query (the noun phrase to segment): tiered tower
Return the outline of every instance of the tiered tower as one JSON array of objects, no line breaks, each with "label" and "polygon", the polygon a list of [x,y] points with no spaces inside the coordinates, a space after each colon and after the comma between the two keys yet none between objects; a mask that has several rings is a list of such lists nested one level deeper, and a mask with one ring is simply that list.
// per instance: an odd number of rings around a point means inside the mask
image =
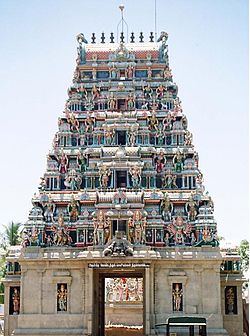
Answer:
[{"label": "tiered tower", "polygon": [[[241,335],[239,312],[241,308],[237,300],[240,294],[240,282],[232,282],[228,288],[230,298],[221,286],[220,269],[222,261],[217,239],[217,226],[213,215],[214,207],[212,199],[204,189],[203,176],[199,168],[199,159],[192,142],[192,135],[178,95],[178,88],[173,80],[168,57],[167,32],[162,32],[158,40],[154,42],[154,36],[151,32],[147,43],[142,32],[137,42],[133,32],[128,44],[122,31],[117,43],[112,32],[109,43],[104,43],[107,38],[103,33],[100,42],[96,44],[96,37],[93,33],[89,44],[82,33],[77,36],[78,43],[76,65],[72,84],[68,90],[68,96],[62,116],[58,120],[58,131],[55,135],[52,148],[47,157],[47,168],[39,187],[39,193],[32,198],[32,207],[25,227],[21,252],[15,251],[9,254],[8,261],[16,270],[14,278],[6,278],[6,300],[10,302],[6,312],[6,336],[15,330],[15,335],[46,335],[53,331],[53,335],[104,335],[104,283],[106,278],[140,278],[143,290],[142,309],[143,335],[155,335],[155,325],[173,316],[193,316],[206,318],[211,335],[228,335],[223,327],[234,328],[233,336]],[[234,321],[224,318],[229,313],[234,316]],[[22,271],[19,275],[19,264]]]},{"label": "tiered tower", "polygon": [[60,245],[79,246],[104,246],[114,237],[116,231],[121,231],[129,242],[134,245],[165,246],[187,246],[216,245],[216,223],[213,218],[213,203],[208,194],[204,194],[203,179],[198,164],[198,155],[192,143],[192,135],[188,128],[187,119],[182,109],[177,86],[173,81],[168,59],[167,43],[168,33],[162,33],[157,43],[153,42],[153,34],[150,35],[150,41],[146,43],[141,33],[139,43],[135,43],[133,33],[129,44],[124,44],[122,35],[120,43],[114,43],[113,35],[110,36],[110,43],[105,44],[103,34],[100,44],[95,43],[95,35],[92,36],[92,43],[88,44],[83,34],[76,36],[79,44],[73,83],[68,90],[68,97],[63,114],[58,121],[58,131],[55,136],[52,149],[47,156],[47,168],[40,185],[40,192],[32,200],[33,206],[26,226],[27,230],[26,245],[56,246]]}]

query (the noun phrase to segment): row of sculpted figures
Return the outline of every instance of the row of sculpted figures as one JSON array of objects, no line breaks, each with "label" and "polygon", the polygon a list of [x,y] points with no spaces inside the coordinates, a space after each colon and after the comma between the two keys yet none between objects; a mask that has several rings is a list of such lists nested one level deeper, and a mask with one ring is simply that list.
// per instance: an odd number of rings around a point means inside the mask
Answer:
[{"label": "row of sculpted figures", "polygon": [[[175,210],[175,203],[171,202],[168,195],[166,194],[160,205],[159,213],[162,217],[161,222],[157,224],[158,229],[154,229],[155,225],[152,219],[147,219],[147,214],[139,210],[134,211],[126,220],[126,228],[123,229],[129,242],[134,245],[142,245],[150,243],[154,240],[159,243],[164,243],[166,246],[181,245],[217,244],[215,221],[209,222],[209,218],[213,218],[213,202],[209,196],[205,202],[203,202],[199,210],[199,203],[192,195],[184,205],[181,212],[180,205]],[[91,232],[93,245],[104,245],[108,243],[114,234],[113,224],[113,220],[106,211],[99,210],[93,214],[84,207],[80,208],[80,202],[72,198],[66,209],[60,208],[54,215],[56,205],[51,199],[43,203],[43,212],[44,218],[47,224],[47,233],[40,229],[34,225],[29,229],[23,231],[23,246],[36,245],[43,243],[47,246],[58,246],[71,245],[77,242],[72,240],[71,230],[76,230],[80,215],[88,220],[88,228]],[[122,203],[120,204],[126,204],[126,195],[121,190],[118,196]],[[199,225],[199,216],[208,221],[203,221]],[[155,239],[151,239],[154,231],[156,235]],[[63,220],[67,218],[67,225]],[[157,211],[154,212],[153,216],[157,215]],[[40,212],[42,215],[42,207]],[[65,217],[65,213],[69,215]]]},{"label": "row of sculpted figures", "polygon": [[167,66],[163,69],[157,69],[154,65],[153,67],[149,65],[142,69],[136,69],[136,67],[130,63],[127,63],[127,66],[122,66],[122,67],[115,62],[110,62],[108,69],[102,70],[104,69],[99,70],[96,66],[91,69],[91,71],[87,70],[84,71],[77,66],[73,74],[73,83],[80,83],[86,80],[91,80],[96,81],[97,79],[108,80],[118,80],[121,78],[126,80],[135,79],[147,79],[151,80],[155,79],[159,80],[160,79],[166,80],[172,82],[173,78],[172,77],[172,70]]},{"label": "row of sculpted figures", "polygon": [[[190,189],[203,188],[203,176],[198,167],[198,156],[194,153],[193,157],[189,155],[188,157],[178,151],[173,155],[165,155],[163,151],[158,154],[152,154],[152,160],[147,162],[147,166],[143,167],[137,162],[123,169],[124,180],[120,186],[129,189],[134,188],[138,189],[145,188],[178,189]],[[119,187],[118,183],[120,183],[116,173],[116,169],[106,164],[102,161],[94,166],[89,164],[89,154],[83,151],[77,153],[69,156],[63,151],[57,156],[51,154],[48,156],[47,167],[47,171],[41,179],[39,188],[41,192],[48,190],[70,190],[75,191],[87,188],[92,188],[105,189]],[[126,152],[121,148],[118,148],[115,154],[126,158]],[[56,186],[52,187],[49,181],[56,178]],[[90,186],[90,180],[92,181]]]},{"label": "row of sculpted figures", "polygon": [[165,192],[163,198],[160,203],[160,210],[162,215],[162,219],[166,222],[168,222],[172,221],[172,217],[177,214],[175,213],[177,212],[181,212],[181,215],[185,216],[189,222],[194,222],[199,214],[199,211],[202,206],[202,210],[204,210],[206,215],[211,214],[213,214],[214,210],[214,204],[212,199],[209,195],[206,200],[202,202],[199,196],[197,199],[197,194],[195,193],[190,194],[190,195],[187,201],[184,201],[183,205],[176,210],[174,208],[174,202],[170,200],[170,198],[167,192]]},{"label": "row of sculpted figures", "polygon": [[[186,130],[171,129],[172,125],[168,122],[167,117],[160,121],[156,119],[151,119],[146,126],[133,123],[126,126],[126,129],[119,129],[108,123],[104,123],[101,125],[95,126],[93,122],[87,117],[85,121],[80,123],[79,131],[75,133],[61,131],[56,133],[53,142],[53,146],[54,150],[65,147],[70,148],[85,147],[89,146],[93,147],[98,146],[116,146],[120,145],[125,146],[139,146],[143,145],[152,146],[162,146],[173,147],[180,146],[193,148],[192,141],[192,133]],[[124,132],[124,139],[121,141],[119,137],[120,132]]]},{"label": "row of sculpted figures", "polygon": [[[121,111],[138,109],[139,110],[173,110],[177,112],[182,112],[181,103],[177,95],[177,87],[173,84],[167,87],[161,84],[157,87],[152,87],[148,84],[142,87],[140,91],[134,92],[126,91],[125,87],[120,84],[119,91],[112,91],[108,92],[105,88],[105,91],[93,84],[92,90],[88,90],[82,85],[75,87],[70,87],[68,91],[69,98],[66,102],[64,112],[79,112],[95,110],[121,110]],[[122,88],[122,94],[120,93]]]}]

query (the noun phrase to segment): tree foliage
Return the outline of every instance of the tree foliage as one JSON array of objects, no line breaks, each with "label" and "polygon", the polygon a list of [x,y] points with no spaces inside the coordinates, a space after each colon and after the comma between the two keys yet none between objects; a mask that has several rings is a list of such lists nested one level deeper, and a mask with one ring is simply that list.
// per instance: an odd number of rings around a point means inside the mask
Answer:
[{"label": "tree foliage", "polygon": [[[3,225],[3,232],[1,232],[1,238],[0,247],[1,251],[0,256],[0,279],[4,278],[6,273],[6,256],[7,250],[9,246],[18,245],[20,244],[20,235],[21,225],[20,223],[16,223],[12,221],[7,225]],[[0,281],[0,300],[0,304],[4,303],[4,286],[2,282]]]},{"label": "tree foliage", "polygon": [[249,267],[249,241],[245,240],[242,240],[238,249],[238,252],[241,258],[241,268],[242,272],[247,272],[247,271]]},{"label": "tree foliage", "polygon": [[6,249],[8,246],[19,245],[20,243],[20,233],[21,225],[20,223],[16,223],[12,221],[7,225],[2,226],[4,227],[3,237],[1,247],[6,250]]}]

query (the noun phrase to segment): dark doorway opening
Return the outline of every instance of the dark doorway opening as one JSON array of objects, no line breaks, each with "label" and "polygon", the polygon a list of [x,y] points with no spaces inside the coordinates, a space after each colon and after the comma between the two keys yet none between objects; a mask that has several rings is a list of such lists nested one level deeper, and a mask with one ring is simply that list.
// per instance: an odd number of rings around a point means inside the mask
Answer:
[{"label": "dark doorway opening", "polygon": [[112,237],[115,237],[115,232],[117,232],[115,231],[124,232],[124,235],[128,234],[127,233],[127,221],[125,220],[113,220],[112,223]]},{"label": "dark doorway opening", "polygon": [[126,188],[127,186],[127,171],[116,171],[116,188]]},{"label": "dark doorway opening", "polygon": [[117,144],[120,145],[126,145],[126,131],[124,131],[120,130],[122,131],[117,131]]},{"label": "dark doorway opening", "polygon": [[118,109],[121,110],[125,110],[125,99],[118,99]]}]

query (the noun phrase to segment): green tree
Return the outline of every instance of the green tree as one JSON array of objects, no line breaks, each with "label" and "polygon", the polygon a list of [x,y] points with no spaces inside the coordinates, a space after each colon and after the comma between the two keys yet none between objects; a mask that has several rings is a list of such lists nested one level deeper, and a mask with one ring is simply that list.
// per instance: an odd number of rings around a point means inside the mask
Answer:
[{"label": "green tree", "polygon": [[20,244],[20,235],[21,225],[20,223],[16,223],[12,221],[7,225],[3,225],[3,232],[1,233],[0,252],[0,303],[4,303],[4,286],[2,282],[1,283],[1,279],[5,277],[6,271],[6,256],[7,250],[9,246],[18,245]]},{"label": "green tree", "polygon": [[247,271],[249,267],[249,242],[246,240],[242,240],[238,249],[238,252],[241,258],[241,269],[243,273],[247,272]]},{"label": "green tree", "polygon": [[4,285],[1,280],[1,279],[5,277],[6,271],[6,267],[5,252],[3,255],[1,252],[0,261],[0,304],[3,304],[4,302]]},{"label": "green tree", "polygon": [[20,243],[20,235],[21,223],[16,223],[12,221],[8,225],[4,225],[3,240],[1,246],[5,251],[8,246],[19,245]]}]

